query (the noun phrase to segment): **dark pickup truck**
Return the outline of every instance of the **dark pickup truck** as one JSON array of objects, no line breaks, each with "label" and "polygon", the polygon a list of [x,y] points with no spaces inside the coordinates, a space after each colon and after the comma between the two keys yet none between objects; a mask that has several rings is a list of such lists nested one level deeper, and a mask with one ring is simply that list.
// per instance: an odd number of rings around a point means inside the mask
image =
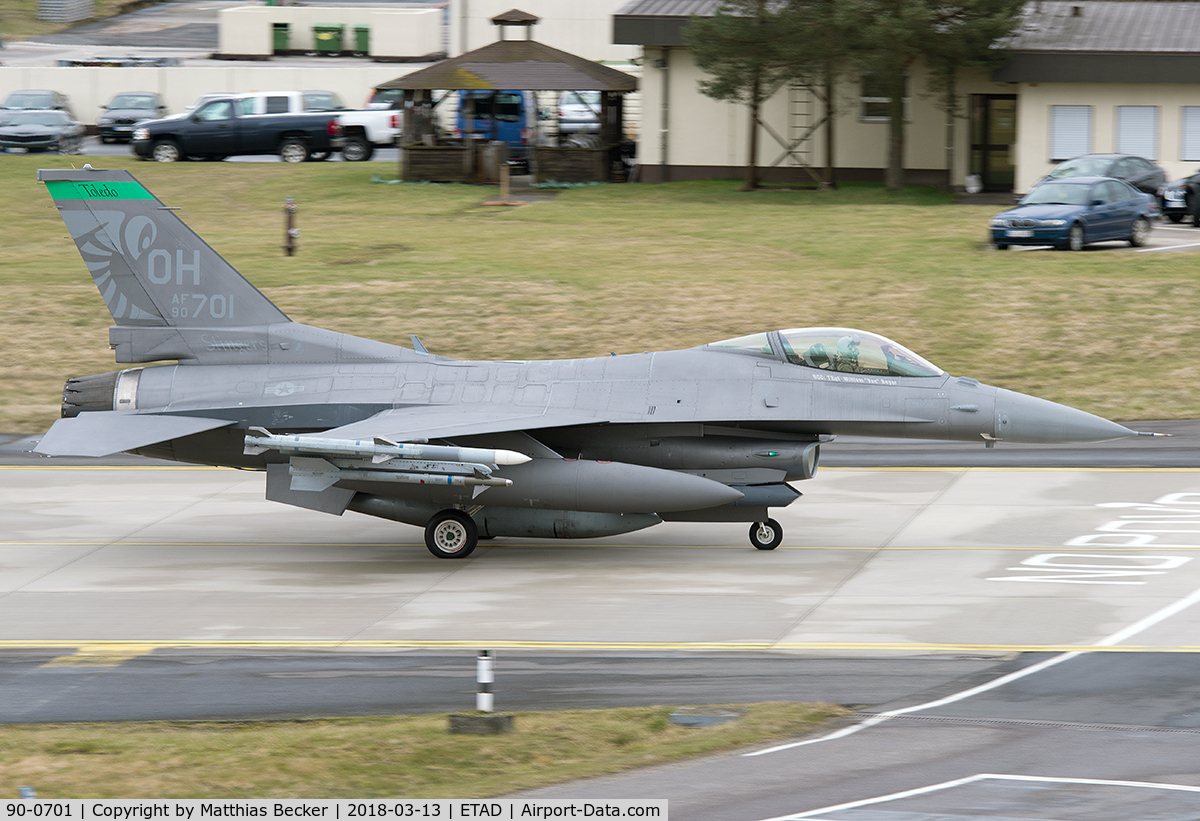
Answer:
[{"label": "dark pickup truck", "polygon": [[217,160],[236,155],[278,154],[284,162],[294,163],[303,162],[314,155],[322,157],[342,147],[342,128],[336,112],[254,114],[253,98],[231,96],[207,100],[189,113],[141,123],[133,133],[132,149],[139,157],[160,162],[173,162],[192,158]]}]

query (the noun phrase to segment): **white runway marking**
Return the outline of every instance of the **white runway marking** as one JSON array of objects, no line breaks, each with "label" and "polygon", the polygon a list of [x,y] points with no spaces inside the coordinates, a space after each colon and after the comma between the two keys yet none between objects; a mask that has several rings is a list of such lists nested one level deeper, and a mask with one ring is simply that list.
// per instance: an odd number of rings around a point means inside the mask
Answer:
[{"label": "white runway marking", "polygon": [[[877,714],[857,724],[846,727],[824,736],[777,746],[745,754],[744,757],[753,757],[842,738],[895,717],[938,707],[953,703],[1005,685],[1074,658],[1088,651],[1078,650],[1064,653],[981,685],[930,702]],[[1200,601],[1200,588],[1187,596],[1116,632],[1092,645],[1097,648],[1114,646],[1154,626],[1188,608]]]},{"label": "white runway marking", "polygon": [[804,812],[771,818],[762,821],[798,821],[803,818],[818,821],[820,815],[927,794],[988,780],[1032,782],[1039,783],[1124,787],[1156,789],[1185,792],[1200,792],[1200,787],[1149,782],[1030,776],[999,774],[979,774],[923,787]]},{"label": "white runway marking", "polygon": [[1200,247],[1200,243],[1189,243],[1185,244],[1175,245],[1170,246],[1142,248],[1134,249],[1137,252],[1156,252],[1177,250],[1187,248],[1196,247]]}]

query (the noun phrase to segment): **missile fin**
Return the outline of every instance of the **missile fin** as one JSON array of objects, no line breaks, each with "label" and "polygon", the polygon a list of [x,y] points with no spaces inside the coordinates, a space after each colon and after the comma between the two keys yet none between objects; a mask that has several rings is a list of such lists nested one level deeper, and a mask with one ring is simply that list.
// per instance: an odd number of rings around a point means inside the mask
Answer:
[{"label": "missile fin", "polygon": [[338,481],[341,471],[327,460],[313,457],[297,457],[291,457],[289,471],[291,477],[290,490],[297,491],[320,492],[330,487]]}]

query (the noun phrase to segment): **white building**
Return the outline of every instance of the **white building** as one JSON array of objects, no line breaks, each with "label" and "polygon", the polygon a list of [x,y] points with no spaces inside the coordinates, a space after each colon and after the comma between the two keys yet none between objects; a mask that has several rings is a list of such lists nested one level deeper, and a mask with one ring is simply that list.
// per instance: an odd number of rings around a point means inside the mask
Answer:
[{"label": "white building", "polygon": [[[968,174],[978,174],[990,190],[1025,190],[1059,160],[1082,153],[1132,153],[1159,162],[1173,179],[1192,172],[1200,156],[1200,3],[1171,0],[1032,0],[1024,10],[1022,22],[1006,44],[1011,60],[996,72],[964,71],[958,80],[964,117],[953,124],[955,167],[947,169],[946,116],[925,89],[924,69],[918,65],[911,74],[904,168],[909,183],[962,185]],[[697,86],[703,77],[684,41],[683,30],[692,16],[712,16],[719,0],[632,0],[613,16],[613,40],[642,48],[641,179],[648,181],[740,176],[747,156],[746,107],[705,98]],[[835,164],[839,180],[878,180],[886,167],[888,122],[860,76],[844,77],[836,95]],[[784,88],[765,104],[762,117],[786,143],[799,138],[826,112],[805,89]],[[818,128],[790,154],[767,132],[760,133],[760,156],[766,179],[802,179],[808,177],[801,165],[824,166],[824,131]]]}]

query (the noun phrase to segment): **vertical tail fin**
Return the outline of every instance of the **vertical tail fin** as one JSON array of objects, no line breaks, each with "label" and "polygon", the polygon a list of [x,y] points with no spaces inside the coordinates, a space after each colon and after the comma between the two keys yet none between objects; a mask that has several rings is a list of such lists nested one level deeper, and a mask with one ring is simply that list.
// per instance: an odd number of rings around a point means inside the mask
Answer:
[{"label": "vertical tail fin", "polygon": [[117,326],[140,328],[167,327],[184,330],[265,327],[273,323],[289,322],[286,316],[127,171],[94,169],[87,164],[81,169],[38,170],[38,179],[45,183]]}]

